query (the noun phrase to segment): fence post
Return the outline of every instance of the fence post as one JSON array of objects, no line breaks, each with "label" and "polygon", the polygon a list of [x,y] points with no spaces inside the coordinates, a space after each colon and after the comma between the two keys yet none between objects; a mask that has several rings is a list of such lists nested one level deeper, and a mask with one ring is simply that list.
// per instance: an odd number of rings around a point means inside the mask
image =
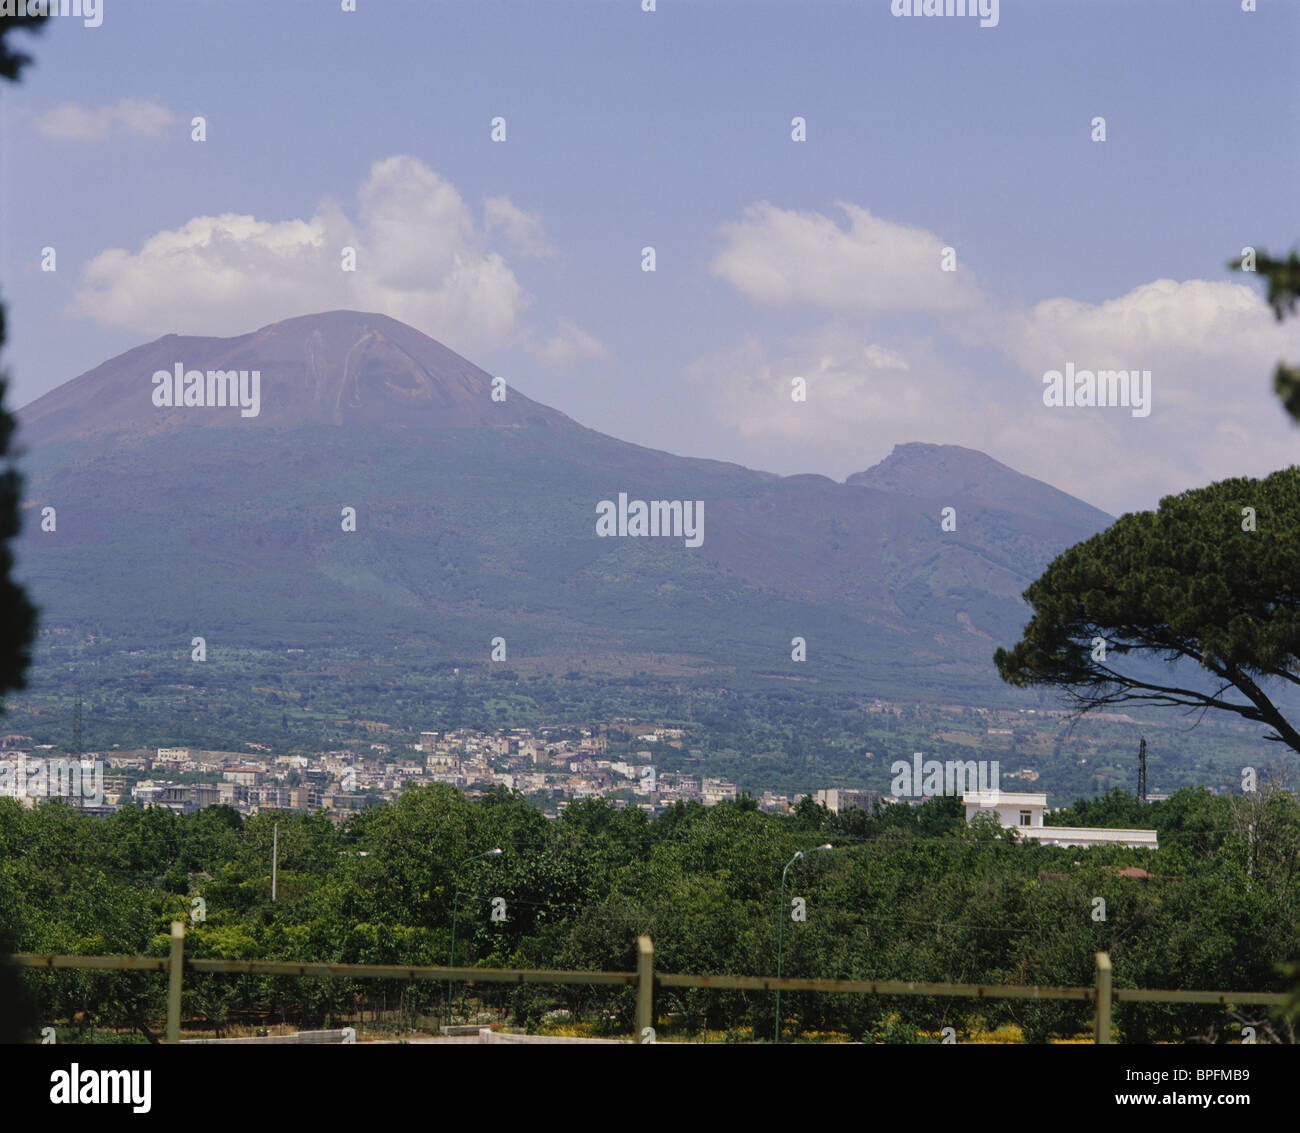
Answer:
[{"label": "fence post", "polygon": [[1109,955],[1105,952],[1096,952],[1096,983],[1095,1044],[1109,1044],[1111,1040],[1112,986],[1112,970]]},{"label": "fence post", "polygon": [[179,1043],[180,1027],[183,959],[185,930],[183,921],[172,921],[167,1006],[166,1044],[175,1044]]},{"label": "fence post", "polygon": [[636,1033],[634,1041],[645,1042],[654,1040],[645,1038],[646,1029],[650,1029],[653,1037],[654,1013],[653,1015],[653,947],[651,939],[648,935],[639,935],[637,945],[637,977]]}]

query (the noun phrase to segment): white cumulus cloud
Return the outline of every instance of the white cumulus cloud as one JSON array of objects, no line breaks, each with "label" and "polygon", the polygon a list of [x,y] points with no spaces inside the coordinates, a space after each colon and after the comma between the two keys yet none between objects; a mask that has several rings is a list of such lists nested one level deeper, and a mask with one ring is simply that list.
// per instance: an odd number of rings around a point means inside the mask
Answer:
[{"label": "white cumulus cloud", "polygon": [[887,221],[852,203],[837,205],[849,221],[846,229],[821,213],[781,209],[765,201],[747,206],[741,219],[722,224],[723,248],[710,265],[714,274],[733,284],[750,299],[766,305],[803,304],[843,310],[876,311],[950,311],[968,307],[978,300],[978,291],[959,264],[956,271],[943,271],[940,263],[945,241],[925,229]]},{"label": "white cumulus cloud", "polygon": [[560,317],[557,322],[557,332],[534,350],[536,354],[551,365],[564,365],[581,360],[607,357],[608,351],[604,344],[594,336],[574,324],[566,318]]},{"label": "white cumulus cloud", "polygon": [[39,116],[36,121],[37,129],[45,136],[61,140],[88,141],[104,140],[120,134],[154,137],[159,136],[177,120],[176,115],[158,102],[146,99],[123,98],[115,104],[92,108],[68,102],[52,108]]},{"label": "white cumulus cloud", "polygon": [[[1270,383],[1278,359],[1300,360],[1300,320],[1278,323],[1259,292],[1239,282],[1160,279],[1096,304],[1059,296],[1023,309],[984,312],[991,317],[982,340],[1003,353],[969,358],[961,341],[860,325],[847,314],[805,332],[776,337],[752,336],[693,363],[687,377],[710,392],[713,416],[754,449],[753,461],[770,468],[778,451],[786,470],[819,470],[838,477],[868,466],[897,442],[920,440],[969,446],[1115,514],[1155,506],[1163,496],[1233,476],[1260,476],[1300,460],[1300,433],[1281,410]],[[1043,373],[1063,369],[1068,361],[1078,369],[1150,370],[1151,414],[1135,419],[1129,406],[1051,407],[1043,404]],[[807,381],[807,402],[791,401],[791,379],[799,375]]]},{"label": "white cumulus cloud", "polygon": [[489,232],[501,231],[510,244],[520,253],[531,258],[544,259],[554,255],[554,249],[546,237],[540,215],[535,212],[528,212],[518,207],[505,195],[486,198],[484,202],[485,225]]},{"label": "white cumulus cloud", "polygon": [[[85,266],[72,311],[108,324],[158,335],[168,333],[237,334],[291,316],[341,308],[383,312],[469,354],[502,344],[513,336],[526,296],[505,259],[489,243],[455,186],[412,156],[395,156],[374,163],[359,190],[354,219],[336,201],[322,201],[311,218],[270,221],[235,213],[198,217],[149,237],[137,251],[108,248]],[[355,249],[356,271],[342,271],[344,248]]]},{"label": "white cumulus cloud", "polygon": [[[767,343],[751,335],[735,346],[697,360],[687,371],[693,385],[708,392],[715,415],[743,437],[790,446],[808,468],[825,468],[828,459],[837,460],[836,476],[857,470],[863,449],[901,439],[930,439],[937,420],[951,407],[968,414],[977,397],[968,387],[964,409],[953,403],[963,397],[961,372],[939,360],[923,345],[911,344],[907,352],[864,340],[854,328],[842,323],[832,323],[780,342]],[[802,379],[805,400],[794,400],[795,379]]]}]

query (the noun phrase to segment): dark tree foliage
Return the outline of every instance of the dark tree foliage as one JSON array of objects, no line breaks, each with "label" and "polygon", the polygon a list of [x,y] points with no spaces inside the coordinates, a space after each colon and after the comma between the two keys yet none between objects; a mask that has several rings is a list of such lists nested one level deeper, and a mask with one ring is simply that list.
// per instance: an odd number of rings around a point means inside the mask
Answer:
[{"label": "dark tree foliage", "polygon": [[49,16],[43,15],[11,15],[0,17],[0,77],[12,81],[19,80],[22,68],[33,61],[31,56],[14,49],[13,45],[7,41],[8,34],[13,31],[40,32]]},{"label": "dark tree foliage", "polygon": [[[20,588],[10,578],[14,558],[8,544],[18,534],[21,481],[16,471],[6,464],[16,423],[3,404],[7,385],[4,375],[0,373],[0,464],[5,464],[0,473],[0,693],[23,687],[35,628],[35,611]],[[25,990],[17,973],[8,965],[0,964],[0,1043],[16,1041],[29,1033],[34,1024],[25,996]],[[16,82],[23,67],[31,61],[30,55],[14,50],[7,35],[14,30],[39,31],[47,16],[16,16],[0,17],[0,77]],[[4,910],[0,908],[0,958],[10,950],[12,931],[7,922]],[[0,348],[5,340],[4,308],[0,304]]]},{"label": "dark tree foliage", "polygon": [[[734,803],[680,805],[658,819],[596,798],[576,802],[558,819],[545,819],[516,794],[496,791],[475,802],[442,785],[410,788],[399,800],[361,812],[338,828],[320,813],[262,813],[245,819],[223,807],[178,816],[162,808],[126,808],[100,819],[52,803],[31,809],[0,799],[0,905],[16,909],[25,951],[165,956],[169,921],[188,918],[195,895],[203,897],[207,917],[187,929],[187,956],[398,965],[446,964],[456,915],[456,957],[467,966],[631,971],[638,933],[651,935],[660,972],[773,975],[783,926],[783,975],[1080,986],[1092,982],[1097,951],[1111,954],[1117,987],[1283,990],[1289,981],[1276,965],[1297,955],[1300,942],[1300,804],[1282,788],[1235,799],[1189,788],[1141,809],[1141,825],[1159,830],[1159,850],[1052,848],[965,823],[956,797],[818,815],[822,828]],[[633,1029],[635,997],[629,988],[570,985],[505,986],[467,981],[448,1005],[442,983],[186,973],[183,1006],[185,1028],[363,1025],[395,1037],[454,1018],[545,1028],[561,1010],[590,1033],[627,1036]],[[784,1032],[791,1040],[815,1031],[866,1040],[938,1042],[945,1025],[965,1036],[1015,1024],[1028,1042],[1088,1033],[1089,1004],[797,993],[781,997]],[[33,977],[42,1024],[56,1026],[60,1043],[157,1034],[165,1011],[165,982],[151,973],[67,971]],[[718,989],[661,987],[655,996],[660,1038],[712,1035],[770,1041],[775,1023],[774,996]],[[1128,1005],[1115,1015],[1125,1042],[1238,1037],[1221,1004]],[[1071,824],[1132,822],[1136,802],[1117,794],[1063,812]],[[806,902],[806,920],[781,905],[782,873],[797,851],[783,895]],[[270,901],[271,848],[278,824],[278,898]],[[1280,1020],[1271,1039],[1260,1025],[1260,1041],[1290,1041]],[[1088,915],[1096,896],[1107,900],[1104,922]],[[509,909],[504,922],[490,916],[496,897]]]},{"label": "dark tree foliage", "polygon": [[[0,472],[0,694],[25,687],[25,673],[30,660],[30,647],[35,633],[36,613],[22,588],[12,580],[13,554],[8,543],[18,534],[21,520],[19,510],[21,479],[16,469],[7,465]],[[4,407],[4,395],[7,389],[7,379],[0,373],[0,460],[7,461],[16,421]],[[5,311],[0,305],[0,348],[5,341]]]},{"label": "dark tree foliage", "polygon": [[[1300,293],[1300,257],[1293,248],[1286,260],[1276,260],[1261,251],[1256,256],[1256,271],[1268,280],[1268,300],[1278,321],[1295,312]],[[1279,362],[1274,375],[1274,389],[1291,417],[1300,422],[1300,369]],[[1240,258],[1227,264],[1232,269],[1241,270],[1243,262]]]},{"label": "dark tree foliage", "polygon": [[[1300,684],[1300,469],[1292,467],[1258,481],[1241,477],[1162,499],[1158,511],[1125,515],[1110,528],[1060,555],[1024,594],[1035,610],[1019,644],[994,653],[1001,678],[1016,686],[1047,685],[1063,689],[1080,712],[1123,702],[1227,711],[1272,729],[1266,737],[1300,752],[1300,733],[1278,706],[1276,689]],[[1257,251],[1253,268],[1267,280],[1267,299],[1279,321],[1294,313],[1300,298],[1300,257],[1294,249],[1284,261]],[[1126,796],[1113,795],[1077,805],[1057,820],[1119,824],[1138,804]],[[1300,422],[1300,369],[1278,362],[1273,386],[1289,416]],[[1151,675],[1154,667],[1131,664],[1143,656],[1172,663],[1167,680]],[[1188,680],[1189,666],[1173,667],[1178,661],[1195,661],[1207,679]],[[1248,266],[1241,257],[1227,264],[1236,271]]]},{"label": "dark tree foliage", "polygon": [[[994,655],[1001,677],[1015,686],[1050,685],[1065,689],[1080,712],[1124,702],[1223,710],[1272,728],[1268,737],[1300,752],[1300,734],[1276,704],[1270,685],[1300,685],[1300,468],[1291,467],[1259,480],[1239,477],[1163,499],[1157,511],[1125,515],[1105,531],[1059,555],[1023,594],[1035,611],[1019,643]],[[1169,679],[1138,673],[1123,663],[1133,655],[1196,662],[1210,679],[1199,684],[1172,670]]]}]

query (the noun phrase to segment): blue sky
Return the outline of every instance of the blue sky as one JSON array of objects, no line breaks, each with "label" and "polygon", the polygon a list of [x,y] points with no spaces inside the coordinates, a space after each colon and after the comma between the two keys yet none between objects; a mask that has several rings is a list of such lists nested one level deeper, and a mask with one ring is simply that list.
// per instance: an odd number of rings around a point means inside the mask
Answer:
[{"label": "blue sky", "polygon": [[[1278,326],[1262,299],[1262,283],[1223,268],[1247,244],[1280,254],[1295,243],[1300,90],[1295,81],[1300,5],[1265,0],[1250,14],[1235,0],[1001,0],[996,28],[967,17],[893,17],[889,2],[659,0],[653,13],[634,0],[445,3],[359,0],[354,14],[335,1],[151,3],[105,0],[101,27],[62,17],[24,42],[37,62],[0,96],[0,279],[9,311],[10,404],[21,405],[116,354],[167,333],[240,334],[285,317],[340,307],[380,311],[417,326],[522,391],[597,429],[643,445],[785,473],[818,472],[841,480],[909,440],[968,445],[1113,512],[1153,507],[1163,495],[1232,475],[1260,475],[1295,460],[1300,439],[1269,391],[1277,359],[1300,360],[1300,319]],[[1043,373],[1065,367],[1150,369],[1153,411],[1043,405]],[[357,272],[340,271],[342,246],[358,248]],[[807,379],[808,401],[791,401],[792,377]],[[207,118],[207,141],[191,141],[193,116]],[[957,271],[940,272],[941,248],[954,248]],[[656,248],[656,272],[641,271],[642,247]],[[491,118],[506,118],[506,141],[491,141]],[[55,248],[57,271],[41,271],[42,248]],[[1093,117],[1106,117],[1106,141],[1091,140]],[[793,117],[806,119],[807,141],[791,140]]]}]

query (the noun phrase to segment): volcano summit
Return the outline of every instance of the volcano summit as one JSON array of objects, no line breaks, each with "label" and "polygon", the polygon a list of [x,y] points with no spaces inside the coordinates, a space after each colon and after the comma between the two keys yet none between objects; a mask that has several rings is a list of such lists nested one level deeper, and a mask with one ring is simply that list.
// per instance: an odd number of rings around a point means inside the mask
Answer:
[{"label": "volcano summit", "polygon": [[[840,484],[819,475],[781,477],[722,462],[671,455],[598,434],[502,383],[422,333],[382,315],[335,311],[289,319],[234,338],[165,336],[112,359],[41,397],[19,412],[28,520],[19,544],[19,570],[49,633],[93,634],[123,649],[180,656],[194,635],[206,638],[211,659],[225,649],[301,650],[308,666],[340,642],[419,666],[487,663],[491,639],[506,636],[515,670],[631,675],[641,672],[737,683],[797,680],[831,688],[988,701],[1007,697],[990,659],[995,645],[1016,640],[1027,611],[1019,595],[1055,554],[1108,525],[1106,514],[975,452],[953,446],[901,445],[883,463]],[[662,505],[657,515],[681,539],[611,538],[592,519],[593,502],[624,499]],[[961,514],[957,532],[940,530],[945,507]],[[50,530],[31,520],[47,507],[58,511]],[[807,641],[806,660],[791,660],[794,637]],[[153,390],[171,388],[171,406],[153,404]],[[627,534],[642,532],[628,504]],[[698,525],[707,502],[710,533],[689,526]]]}]

